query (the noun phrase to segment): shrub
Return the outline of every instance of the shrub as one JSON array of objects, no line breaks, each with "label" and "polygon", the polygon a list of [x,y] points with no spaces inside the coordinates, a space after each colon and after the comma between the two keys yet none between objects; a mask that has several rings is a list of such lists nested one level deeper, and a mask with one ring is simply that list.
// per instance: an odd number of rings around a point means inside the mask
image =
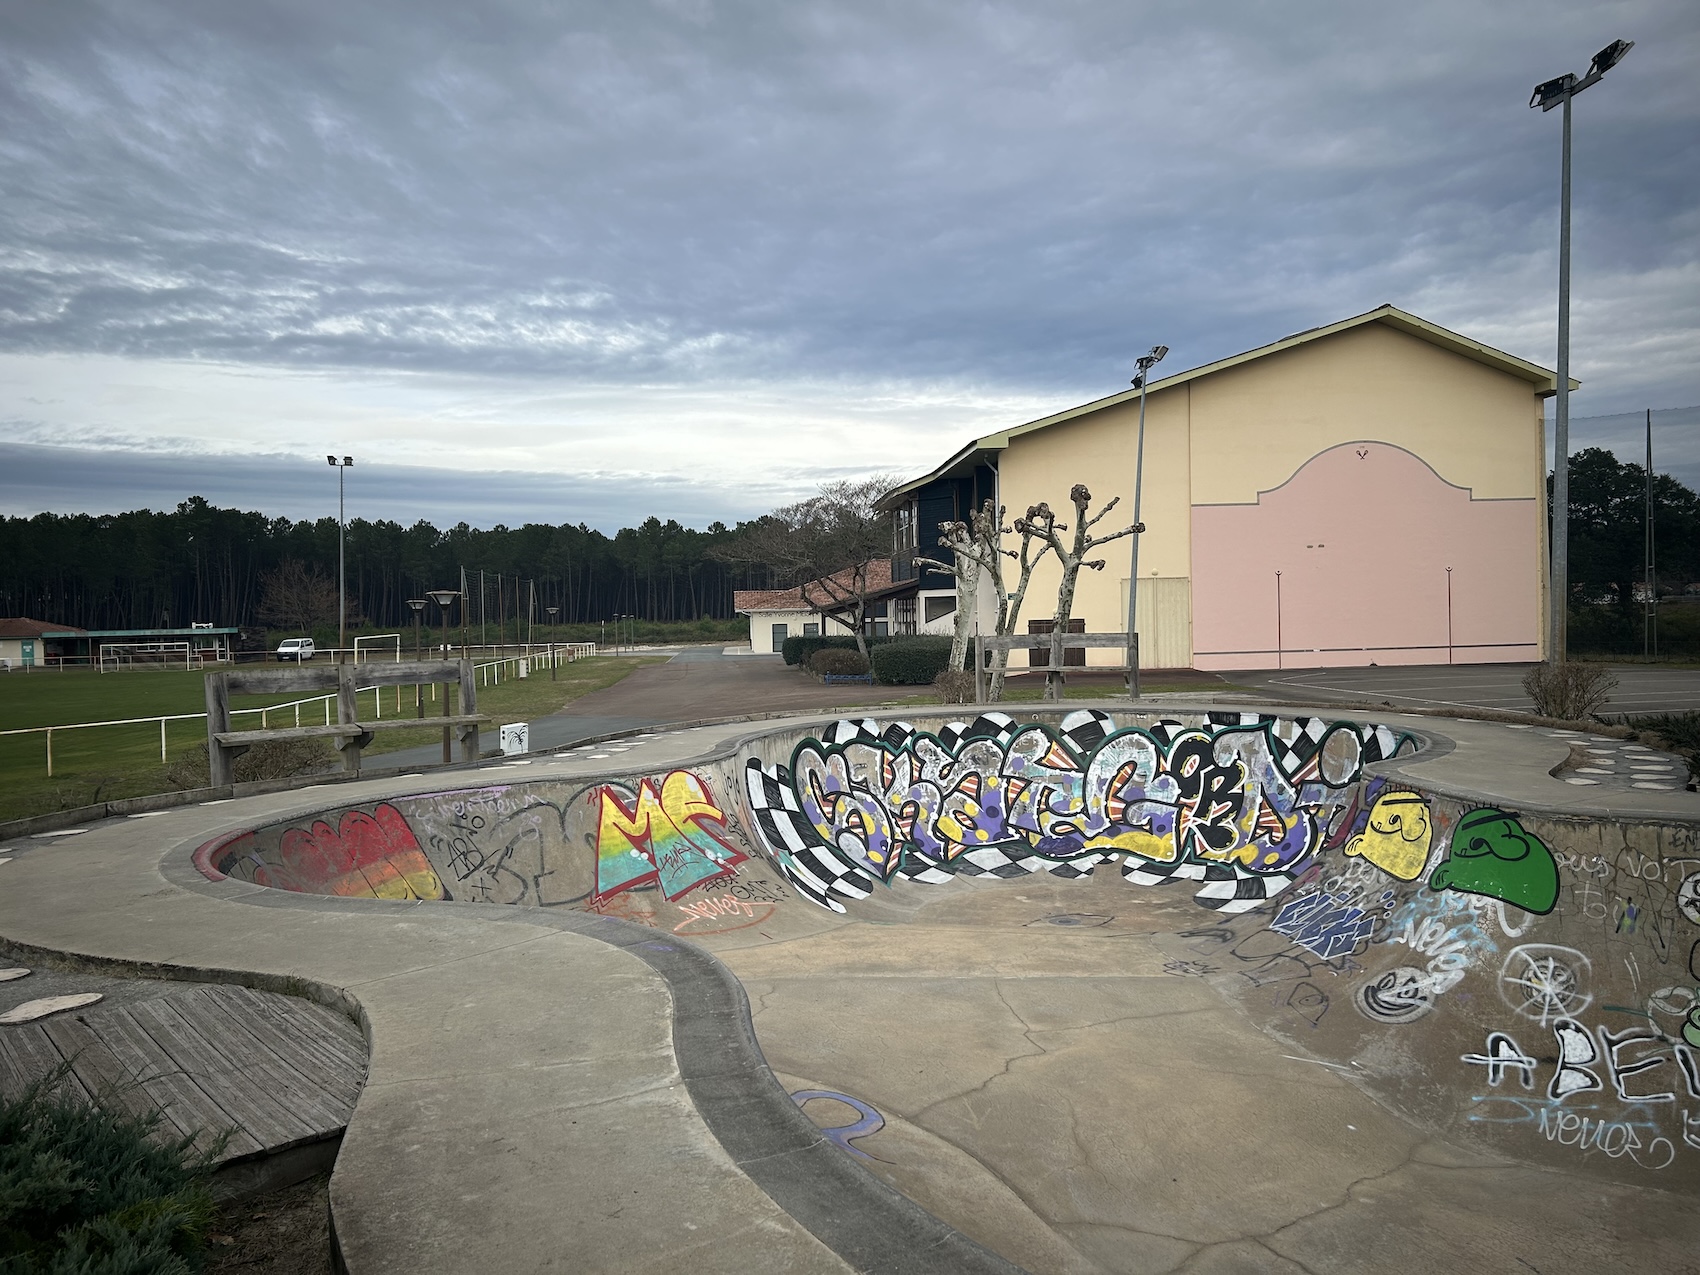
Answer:
[{"label": "shrub", "polygon": [[948,637],[915,637],[892,642],[871,651],[873,673],[880,683],[895,685],[931,685],[940,673],[948,667],[952,642]]},{"label": "shrub", "polygon": [[[782,645],[781,651],[783,660],[788,665],[811,668],[810,660],[816,652],[826,649],[857,649],[855,638],[849,635],[817,636],[789,636]],[[895,640],[889,637],[870,637],[865,639],[870,651],[876,645],[888,643]]]},{"label": "shrub", "polygon": [[840,675],[861,676],[869,673],[869,661],[857,651],[829,647],[813,653],[809,661],[809,668],[818,675]]},{"label": "shrub", "polygon": [[1609,699],[1610,693],[1618,684],[1616,676],[1603,666],[1577,663],[1554,664],[1544,663],[1533,667],[1523,679],[1522,686],[1533,702],[1537,713],[1542,716],[1568,721],[1584,721],[1594,715]]},{"label": "shrub", "polygon": [[[337,758],[333,746],[325,739],[263,741],[255,745],[235,759],[234,780],[239,783],[288,778],[298,775],[315,773],[329,768]],[[207,787],[211,783],[206,743],[201,743],[170,764],[166,772],[167,780],[173,789],[181,791]]]},{"label": "shrub", "polygon": [[0,1099],[0,1268],[8,1272],[100,1272],[104,1275],[174,1275],[199,1270],[206,1230],[215,1213],[207,1186],[211,1166],[224,1141],[203,1154],[192,1151],[192,1138],[158,1141],[159,1113],[140,1117],[90,1106],[57,1091],[68,1065],[42,1079],[14,1099]]},{"label": "shrub", "polygon": [[948,668],[938,674],[933,683],[942,704],[964,704],[974,702],[976,688],[974,672],[966,670],[953,670]]}]

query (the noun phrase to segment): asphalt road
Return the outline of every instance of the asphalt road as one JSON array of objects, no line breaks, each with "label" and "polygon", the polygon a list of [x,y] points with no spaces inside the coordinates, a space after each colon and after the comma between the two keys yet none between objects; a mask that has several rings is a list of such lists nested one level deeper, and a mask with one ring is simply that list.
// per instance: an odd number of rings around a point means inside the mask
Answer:
[{"label": "asphalt road", "polygon": [[[1394,666],[1344,669],[1235,672],[1223,674],[1229,681],[1288,699],[1366,700],[1402,706],[1453,707],[1530,711],[1533,705],[1520,686],[1529,664]],[[1621,665],[1611,667],[1619,681],[1601,715],[1700,711],[1700,670]]]}]

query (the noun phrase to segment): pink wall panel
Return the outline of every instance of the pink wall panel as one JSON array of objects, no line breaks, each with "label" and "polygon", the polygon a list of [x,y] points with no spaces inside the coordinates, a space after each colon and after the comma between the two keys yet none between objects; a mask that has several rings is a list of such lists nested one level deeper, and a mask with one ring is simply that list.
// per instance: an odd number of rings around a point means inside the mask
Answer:
[{"label": "pink wall panel", "polygon": [[[1324,450],[1253,505],[1192,506],[1193,565],[1193,637],[1197,668],[1331,667],[1369,664],[1515,661],[1536,659],[1537,591],[1540,566],[1536,502],[1530,499],[1473,501],[1468,490],[1447,483],[1416,455],[1392,444],[1359,441]],[[1448,629],[1448,567],[1452,568],[1450,644]]]}]

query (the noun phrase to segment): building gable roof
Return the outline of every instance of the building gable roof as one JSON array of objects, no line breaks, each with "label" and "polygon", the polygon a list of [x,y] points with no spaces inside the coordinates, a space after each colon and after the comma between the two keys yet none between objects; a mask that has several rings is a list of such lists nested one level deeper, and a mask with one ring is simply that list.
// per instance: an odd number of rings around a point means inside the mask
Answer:
[{"label": "building gable roof", "polygon": [[[1148,383],[1147,393],[1155,393],[1371,323],[1380,323],[1530,383],[1542,398],[1557,392],[1555,372],[1468,338],[1387,303],[1369,312],[1286,336],[1272,343]],[[1130,389],[976,439],[930,473],[894,489],[880,502],[887,507],[917,488],[959,472],[1006,448],[1012,439],[1137,399],[1140,390]],[[1570,388],[1577,389],[1581,383],[1572,378]]]},{"label": "building gable roof", "polygon": [[50,634],[57,636],[81,634],[85,631],[60,624],[52,624],[23,617],[0,618],[0,639],[37,638]]}]

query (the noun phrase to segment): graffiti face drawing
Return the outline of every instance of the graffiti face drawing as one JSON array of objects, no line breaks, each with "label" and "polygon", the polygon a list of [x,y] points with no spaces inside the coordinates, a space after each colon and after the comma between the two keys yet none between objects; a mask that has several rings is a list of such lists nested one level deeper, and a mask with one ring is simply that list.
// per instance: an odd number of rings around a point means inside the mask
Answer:
[{"label": "graffiti face drawing", "polygon": [[1417,793],[1393,791],[1383,793],[1375,802],[1370,812],[1365,830],[1348,841],[1343,852],[1349,856],[1360,856],[1401,881],[1413,881],[1419,876],[1428,858],[1432,836],[1432,828],[1426,801]]},{"label": "graffiti face drawing", "polygon": [[1455,828],[1448,857],[1435,869],[1428,882],[1430,890],[1450,889],[1496,898],[1536,914],[1550,914],[1556,903],[1559,889],[1557,866],[1548,847],[1521,826],[1513,816],[1486,807],[1467,814]]}]

